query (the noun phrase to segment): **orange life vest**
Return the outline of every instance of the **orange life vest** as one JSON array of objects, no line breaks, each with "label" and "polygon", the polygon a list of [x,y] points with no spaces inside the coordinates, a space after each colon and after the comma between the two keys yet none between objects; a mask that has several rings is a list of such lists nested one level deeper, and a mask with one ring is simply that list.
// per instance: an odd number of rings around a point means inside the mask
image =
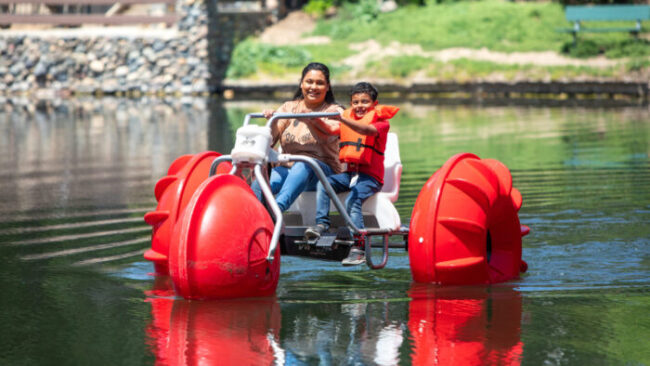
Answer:
[{"label": "orange life vest", "polygon": [[[379,150],[376,145],[377,136],[363,135],[358,133],[343,123],[340,124],[340,145],[339,158],[342,162],[359,164],[360,165],[371,165],[373,153],[383,156],[384,152]],[[392,106],[377,105],[373,110],[369,111],[360,119],[356,119],[351,108],[346,109],[343,114],[343,117],[364,124],[368,125],[380,119],[385,120],[392,118],[399,110],[399,108]]]}]

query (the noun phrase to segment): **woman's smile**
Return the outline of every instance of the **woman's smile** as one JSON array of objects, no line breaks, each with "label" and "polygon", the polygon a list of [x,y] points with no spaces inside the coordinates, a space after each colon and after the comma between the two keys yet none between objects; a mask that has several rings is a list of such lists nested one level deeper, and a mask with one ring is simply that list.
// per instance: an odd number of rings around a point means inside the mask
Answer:
[{"label": "woman's smile", "polygon": [[321,71],[315,70],[310,70],[303,79],[301,83],[302,94],[305,102],[308,107],[317,107],[325,100],[326,94],[329,89],[329,85],[325,76]]}]

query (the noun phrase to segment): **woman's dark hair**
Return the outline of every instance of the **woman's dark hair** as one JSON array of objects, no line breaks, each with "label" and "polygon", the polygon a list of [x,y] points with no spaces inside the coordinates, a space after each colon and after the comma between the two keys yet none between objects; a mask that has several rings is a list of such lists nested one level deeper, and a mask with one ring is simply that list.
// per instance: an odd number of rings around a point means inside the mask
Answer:
[{"label": "woman's dark hair", "polygon": [[312,62],[307,65],[303,68],[301,77],[300,82],[296,91],[294,94],[293,100],[299,100],[303,99],[303,96],[301,86],[303,80],[308,72],[314,70],[322,72],[325,77],[328,87],[329,87],[325,97],[325,102],[332,104],[336,104],[335,98],[332,91],[330,80],[330,74],[329,70],[327,66],[321,63],[316,62]]},{"label": "woman's dark hair", "polygon": [[360,94],[364,93],[369,95],[371,98],[373,102],[377,100],[378,94],[378,92],[376,88],[371,84],[367,82],[360,82],[356,84],[355,84],[351,90],[350,89],[349,96],[351,97],[356,94]]}]

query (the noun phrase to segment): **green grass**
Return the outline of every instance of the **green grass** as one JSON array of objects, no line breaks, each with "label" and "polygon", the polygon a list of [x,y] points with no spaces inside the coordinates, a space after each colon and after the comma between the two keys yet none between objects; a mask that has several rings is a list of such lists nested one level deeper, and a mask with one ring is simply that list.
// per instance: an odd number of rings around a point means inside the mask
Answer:
[{"label": "green grass", "polygon": [[639,71],[645,69],[650,69],[650,59],[646,58],[632,58],[631,60],[627,62],[626,67],[627,71]]},{"label": "green grass", "polygon": [[603,68],[576,66],[547,66],[525,65],[510,65],[478,60],[462,59],[452,60],[447,62],[433,61],[415,56],[399,56],[371,62],[366,65],[366,73],[383,78],[401,78],[413,76],[417,72],[428,78],[432,78],[442,81],[450,81],[465,82],[480,79],[487,79],[508,81],[521,80],[541,81],[565,78],[601,78],[621,76],[627,71],[637,70],[649,66],[650,61],[638,59],[634,62],[630,62],[625,68],[619,67]]},{"label": "green grass", "polygon": [[[261,73],[273,76],[296,75],[307,62],[316,61],[328,64],[337,79],[345,79],[350,68],[340,61],[358,52],[349,49],[350,44],[374,39],[386,46],[395,41],[402,44],[419,45],[426,51],[460,47],[506,52],[554,51],[575,58],[587,58],[602,55],[612,59],[630,57],[625,66],[600,68],[596,67],[513,65],[463,59],[444,63],[418,56],[403,56],[380,59],[368,64],[364,72],[377,77],[404,78],[422,75],[442,80],[465,81],[490,78],[500,80],[551,80],[589,77],[594,78],[617,78],[631,72],[647,75],[650,71],[650,42],[644,39],[636,40],[626,33],[580,33],[577,46],[573,46],[573,37],[569,34],[556,31],[561,28],[569,28],[570,24],[565,19],[561,4],[549,2],[542,3],[512,2],[501,0],[467,1],[436,3],[430,0],[426,6],[401,6],[391,13],[379,13],[373,8],[374,0],[355,3],[347,3],[340,8],[336,17],[320,20],[311,35],[326,36],[332,40],[329,44],[298,46],[271,46],[249,39],[236,45],[228,72],[228,78],[249,78]],[[643,28],[650,29],[650,23],[646,22]]]},{"label": "green grass", "polygon": [[402,77],[406,77],[412,74],[414,72],[425,68],[432,62],[428,59],[423,57],[415,56],[400,56],[396,57],[389,58],[388,66],[388,70],[391,76]]},{"label": "green grass", "polygon": [[328,45],[306,45],[302,48],[309,52],[313,59],[328,64],[336,62],[355,54],[357,51],[350,50],[348,46],[350,42],[346,42],[337,40],[332,40]]},{"label": "green grass", "polygon": [[379,40],[386,44],[392,41],[398,41],[402,43],[419,44],[426,50],[435,50],[453,47],[486,48],[497,51],[511,52],[516,51],[526,51],[559,50],[564,43],[572,40],[570,35],[555,32],[556,28],[567,26],[561,6],[555,3],[516,3],[497,0],[473,1],[437,4],[431,3],[423,7],[411,6],[401,7],[392,13],[380,13],[374,21],[367,23],[354,21],[353,13],[345,7],[336,18],[320,21],[312,34],[328,36],[341,41],[358,42],[373,38]]}]

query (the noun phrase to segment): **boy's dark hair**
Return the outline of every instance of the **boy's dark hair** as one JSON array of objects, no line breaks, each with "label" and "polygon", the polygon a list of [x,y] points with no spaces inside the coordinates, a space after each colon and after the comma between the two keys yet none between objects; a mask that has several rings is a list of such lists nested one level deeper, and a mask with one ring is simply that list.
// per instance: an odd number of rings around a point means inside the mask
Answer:
[{"label": "boy's dark hair", "polygon": [[353,86],[349,93],[350,98],[351,97],[356,94],[360,94],[363,93],[368,94],[371,98],[373,102],[377,100],[378,94],[378,92],[376,88],[371,84],[367,82],[359,82]]}]

